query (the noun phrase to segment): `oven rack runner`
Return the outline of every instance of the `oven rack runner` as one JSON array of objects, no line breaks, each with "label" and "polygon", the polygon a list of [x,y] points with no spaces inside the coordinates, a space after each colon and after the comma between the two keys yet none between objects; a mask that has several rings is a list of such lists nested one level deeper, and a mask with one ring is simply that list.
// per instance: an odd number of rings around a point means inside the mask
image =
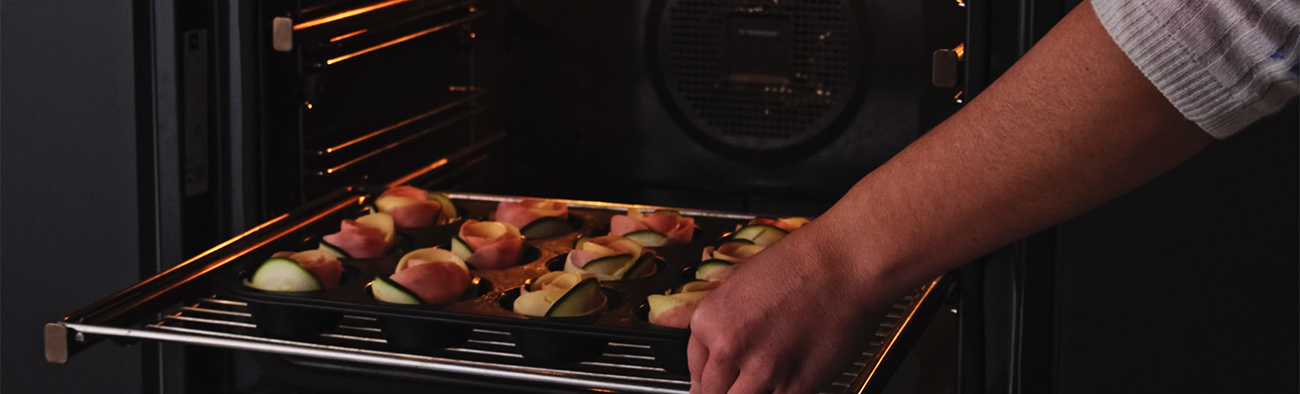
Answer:
[{"label": "oven rack runner", "polygon": [[[75,340],[85,341],[83,334],[130,338],[278,354],[286,356],[324,359],[460,375],[467,375],[572,388],[576,391],[610,391],[636,393],[689,393],[689,380],[684,376],[669,373],[660,368],[647,345],[611,342],[603,355],[592,361],[560,366],[541,367],[527,364],[517,351],[509,333],[491,330],[475,329],[469,341],[462,345],[427,354],[401,353],[386,349],[382,331],[374,318],[346,315],[338,328],[306,342],[267,338],[257,333],[246,303],[212,296],[183,305],[164,315],[160,321],[135,329],[66,323],[77,333]],[[866,383],[863,373],[869,371],[869,363],[896,326],[912,308],[917,297],[909,296],[894,306],[863,355],[820,393],[827,394],[860,393]]]}]

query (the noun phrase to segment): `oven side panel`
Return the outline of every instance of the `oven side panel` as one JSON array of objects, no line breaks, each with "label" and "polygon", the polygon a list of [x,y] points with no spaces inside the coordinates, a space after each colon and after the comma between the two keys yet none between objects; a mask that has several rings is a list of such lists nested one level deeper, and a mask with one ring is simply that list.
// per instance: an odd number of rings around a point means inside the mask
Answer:
[{"label": "oven side panel", "polygon": [[135,103],[133,96],[132,3],[85,0],[17,0],[3,3],[4,88],[2,165],[3,211],[3,279],[0,283],[3,315],[3,376],[0,393],[140,393],[142,385],[140,347],[103,346],[64,366],[44,362],[39,327],[71,310],[139,280],[137,181],[148,181],[137,177]]}]

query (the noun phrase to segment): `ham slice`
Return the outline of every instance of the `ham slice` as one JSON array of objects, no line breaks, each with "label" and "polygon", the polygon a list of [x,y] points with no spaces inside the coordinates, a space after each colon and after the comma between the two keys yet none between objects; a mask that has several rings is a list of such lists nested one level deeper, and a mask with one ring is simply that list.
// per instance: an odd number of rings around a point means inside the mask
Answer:
[{"label": "ham slice", "polygon": [[352,258],[371,258],[383,256],[391,249],[395,241],[395,233],[393,229],[393,220],[389,215],[382,213],[377,213],[355,220],[347,219],[342,221],[339,232],[322,237],[324,241],[344,251]]},{"label": "ham slice", "polygon": [[648,214],[643,214],[635,208],[629,208],[628,215],[616,215],[611,218],[611,235],[623,235],[633,231],[650,230],[663,234],[673,241],[679,243],[686,243],[691,241],[695,227],[694,219],[682,216],[674,212],[656,212]]},{"label": "ham slice", "polygon": [[399,186],[388,190],[377,198],[375,202],[376,207],[382,212],[389,214],[393,217],[396,226],[407,228],[426,227],[431,225],[444,223],[444,209],[438,201],[429,199],[427,191],[411,186]]},{"label": "ham slice", "polygon": [[623,254],[630,254],[634,256],[640,256],[643,249],[641,245],[629,239],[620,236],[610,235],[593,238],[582,243],[579,248],[569,252],[568,263],[578,268],[584,268],[588,262],[599,258]]},{"label": "ham slice", "polygon": [[524,239],[518,228],[509,224],[498,222],[482,222],[470,219],[466,221],[460,228],[458,235],[474,252],[466,261],[480,269],[502,269],[520,264]]},{"label": "ham slice", "polygon": [[311,250],[300,252],[289,252],[287,251],[274,253],[271,257],[282,258],[287,258],[296,262],[316,277],[325,289],[330,289],[338,286],[341,280],[343,269],[341,262],[337,259],[322,252],[317,250]]},{"label": "ham slice", "polygon": [[701,300],[708,295],[709,291],[681,293],[669,295],[652,295],[648,297],[650,311],[648,317],[650,323],[660,326],[678,328],[688,328],[691,319],[696,308]]},{"label": "ham slice", "polygon": [[523,227],[542,217],[556,217],[564,219],[568,218],[567,204],[560,202],[555,202],[533,199],[525,199],[519,202],[502,202],[498,204],[495,216],[496,221],[507,223],[519,228]]},{"label": "ham slice", "polygon": [[470,280],[469,272],[462,263],[455,261],[430,261],[412,257],[404,269],[394,273],[390,279],[416,294],[424,303],[432,305],[441,305],[453,303],[460,299],[468,287]]},{"label": "ham slice", "polygon": [[716,259],[727,261],[739,265],[765,248],[756,244],[747,244],[739,242],[728,242],[715,249],[711,246],[704,249],[704,253],[703,260]]}]

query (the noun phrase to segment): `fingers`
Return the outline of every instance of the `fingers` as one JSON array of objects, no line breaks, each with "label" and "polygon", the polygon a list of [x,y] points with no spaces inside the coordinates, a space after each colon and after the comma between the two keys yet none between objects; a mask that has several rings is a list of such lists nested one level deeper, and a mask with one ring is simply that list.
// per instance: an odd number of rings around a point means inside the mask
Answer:
[{"label": "fingers", "polygon": [[704,368],[708,358],[708,349],[700,341],[696,336],[692,335],[689,339],[687,348],[688,360],[688,368],[691,378],[690,394],[701,394],[700,378],[704,372]]},{"label": "fingers", "polygon": [[774,392],[773,388],[769,383],[771,374],[746,373],[739,377],[727,392],[727,394],[769,394]]},{"label": "fingers", "polygon": [[[709,361],[705,366],[702,374],[699,380],[699,389],[698,393],[707,394],[726,394],[737,379],[739,375],[739,369],[733,364],[714,359]],[[692,392],[697,392],[695,385],[692,385]]]}]

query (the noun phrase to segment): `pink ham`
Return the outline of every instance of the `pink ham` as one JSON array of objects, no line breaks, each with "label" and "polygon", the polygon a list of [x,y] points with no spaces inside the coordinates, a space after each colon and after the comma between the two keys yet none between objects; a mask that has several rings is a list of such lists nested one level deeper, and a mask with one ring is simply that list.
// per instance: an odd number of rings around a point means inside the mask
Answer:
[{"label": "pink ham", "polygon": [[282,258],[287,258],[296,262],[317,277],[325,289],[333,288],[339,286],[343,270],[342,265],[340,261],[326,254],[316,250],[299,252],[289,252],[287,251],[274,253],[271,257]]},{"label": "pink ham", "polygon": [[411,186],[398,186],[389,189],[379,197],[389,196],[404,197],[413,199],[424,200],[428,199],[428,194],[425,190]]},{"label": "pink ham", "polygon": [[499,269],[506,268],[519,264],[522,252],[523,242],[523,237],[519,232],[518,228],[512,225],[498,222],[481,222],[469,219],[461,227],[458,235],[475,252],[465,261],[480,269]]},{"label": "pink ham", "polygon": [[647,300],[650,308],[648,319],[652,324],[666,327],[683,328],[688,328],[693,314],[700,301],[708,295],[709,291],[699,291],[697,292],[682,293],[667,295],[650,295]]},{"label": "pink ham", "polygon": [[610,234],[620,236],[630,232],[649,229],[649,227],[643,223],[636,221],[629,217],[624,215],[616,215],[611,218],[610,228],[611,227]]},{"label": "pink ham", "polygon": [[692,304],[676,305],[658,314],[652,323],[660,326],[678,328],[688,328],[696,306]]},{"label": "pink ham", "polygon": [[443,208],[437,201],[428,200],[428,193],[421,189],[410,186],[399,186],[388,190],[376,199],[376,206],[383,212],[390,214],[393,218],[396,226],[407,228],[425,227],[433,224],[440,218]]},{"label": "pink ham", "polygon": [[670,212],[657,212],[643,215],[634,208],[629,210],[629,215],[616,215],[611,218],[611,235],[623,235],[630,232],[641,230],[651,230],[665,235],[675,242],[680,243],[690,242],[695,228],[694,219]]},{"label": "pink ham", "polygon": [[353,258],[371,258],[383,256],[391,249],[393,243],[387,237],[383,230],[365,225],[350,219],[346,219],[341,222],[340,232],[324,236],[323,240],[341,249]]},{"label": "pink ham", "polygon": [[715,250],[713,247],[706,247],[705,250],[704,260],[713,259],[717,259],[726,261],[739,265],[765,248],[763,246],[754,244],[747,244],[739,242],[729,242],[722,245]]},{"label": "pink ham", "polygon": [[521,228],[542,217],[558,217],[564,219],[568,218],[567,203],[530,199],[525,199],[519,202],[502,202],[498,204],[495,216],[495,220],[513,225]]},{"label": "pink ham", "polygon": [[410,290],[420,297],[426,304],[437,305],[449,304],[458,301],[469,285],[470,277],[465,268],[455,262],[443,261],[428,261],[417,259],[411,259],[406,267],[390,276],[391,280]]}]

